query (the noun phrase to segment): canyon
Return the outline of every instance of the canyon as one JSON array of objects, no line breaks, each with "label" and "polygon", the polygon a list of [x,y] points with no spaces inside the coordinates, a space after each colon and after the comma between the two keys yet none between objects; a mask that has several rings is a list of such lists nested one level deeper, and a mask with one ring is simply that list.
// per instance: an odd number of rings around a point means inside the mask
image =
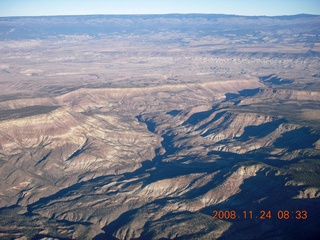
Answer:
[{"label": "canyon", "polygon": [[[172,15],[121,16],[72,16],[0,18],[0,217],[0,239],[263,239],[313,239],[319,236],[320,162],[320,43],[319,16],[303,15],[276,17],[253,17],[197,14]],[[237,219],[212,219],[214,211],[236,211]],[[279,211],[290,211],[290,219],[279,219]],[[305,219],[296,218],[299,211],[308,211]],[[261,211],[272,212],[271,218],[261,218]],[[244,218],[243,212],[253,211],[252,218]]]}]

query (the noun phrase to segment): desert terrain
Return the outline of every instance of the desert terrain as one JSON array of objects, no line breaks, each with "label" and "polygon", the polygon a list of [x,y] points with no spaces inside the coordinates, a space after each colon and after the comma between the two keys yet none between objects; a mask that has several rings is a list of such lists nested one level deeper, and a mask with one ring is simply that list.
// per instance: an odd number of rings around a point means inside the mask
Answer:
[{"label": "desert terrain", "polygon": [[[0,18],[0,239],[237,239],[313,239],[319,236],[320,185],[320,16],[304,15],[276,17],[251,17],[224,15],[197,14],[173,15],[115,15]],[[236,219],[224,217],[213,219],[214,211],[237,211]],[[289,211],[288,219],[279,216],[279,211]],[[272,216],[261,216],[263,211],[270,211]],[[252,210],[252,216],[243,216]]]}]

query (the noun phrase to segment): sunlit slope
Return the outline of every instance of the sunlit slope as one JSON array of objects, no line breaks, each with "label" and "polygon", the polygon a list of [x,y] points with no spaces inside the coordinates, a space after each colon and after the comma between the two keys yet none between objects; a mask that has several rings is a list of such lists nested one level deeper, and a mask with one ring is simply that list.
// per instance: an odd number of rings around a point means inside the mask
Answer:
[{"label": "sunlit slope", "polygon": [[[76,16],[0,18],[0,239],[9,239],[234,239],[315,239],[319,236],[320,158],[320,44],[319,16],[305,15],[274,17],[255,17],[193,14],[173,15],[107,16]],[[215,209],[220,213],[218,219],[213,219]],[[232,219],[223,214],[232,211]]]},{"label": "sunlit slope", "polygon": [[[319,198],[319,132],[317,126],[303,125],[303,115],[293,117],[302,120],[293,122],[285,115],[280,115],[276,107],[273,112],[263,111],[264,101],[253,103],[246,109],[243,104],[255,98],[264,99],[267,109],[269,99],[285,99],[291,103],[298,104],[307,101],[318,104],[317,93],[303,95],[302,99],[283,97],[285,90],[267,95],[265,90],[259,89],[259,81],[250,83],[253,90],[249,97],[246,91],[236,91],[237,85],[227,81],[224,86],[220,84],[194,85],[191,91],[188,86],[136,89],[82,89],[56,98],[59,107],[49,112],[1,122],[2,155],[7,159],[3,162],[2,206],[18,204],[27,208],[15,207],[10,214],[27,213],[16,218],[21,219],[32,217],[38,233],[44,227],[53,227],[62,223],[61,229],[56,232],[56,236],[76,238],[83,235],[94,237],[101,231],[101,238],[114,236],[118,239],[192,237],[197,239],[214,238],[234,233],[248,223],[244,221],[233,222],[220,220],[214,221],[211,217],[213,209],[251,209],[259,212],[261,206],[276,211],[276,206],[290,208],[307,207],[311,209],[310,218],[305,227],[312,228],[317,208],[314,200]],[[219,94],[233,92],[233,98],[219,102],[211,96],[215,91]],[[278,229],[277,222],[270,220],[265,226]],[[269,230],[258,230],[258,236],[268,235]],[[190,229],[200,218],[203,223],[197,228]],[[26,233],[27,225],[23,224],[20,234]],[[292,226],[288,224],[288,229],[280,234],[287,235]],[[42,219],[55,219],[45,224]],[[11,221],[3,222],[3,229]],[[89,232],[82,232],[85,225]],[[65,228],[74,229],[65,232]],[[178,98],[173,98],[180,91]],[[190,100],[194,107],[189,107]],[[169,227],[174,223],[177,227]]]}]

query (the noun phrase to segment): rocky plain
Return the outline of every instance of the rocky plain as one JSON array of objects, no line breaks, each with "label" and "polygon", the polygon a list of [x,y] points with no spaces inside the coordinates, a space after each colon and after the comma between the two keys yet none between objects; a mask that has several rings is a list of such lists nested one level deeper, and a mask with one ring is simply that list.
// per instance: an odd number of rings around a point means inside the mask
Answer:
[{"label": "rocky plain", "polygon": [[[252,17],[224,15],[186,14],[167,15],[18,17],[0,18],[0,239],[242,239],[316,239],[320,233],[320,17],[311,15],[271,17]],[[215,211],[221,213],[216,218]],[[228,215],[232,210],[236,215]]]}]

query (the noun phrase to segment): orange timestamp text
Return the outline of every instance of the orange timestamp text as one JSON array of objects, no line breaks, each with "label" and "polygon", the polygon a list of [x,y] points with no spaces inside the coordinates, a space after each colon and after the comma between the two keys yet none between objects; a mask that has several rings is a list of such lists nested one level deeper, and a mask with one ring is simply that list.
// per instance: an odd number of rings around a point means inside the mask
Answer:
[{"label": "orange timestamp text", "polygon": [[216,220],[226,220],[247,219],[256,219],[265,220],[272,219],[287,220],[292,219],[301,220],[305,220],[308,218],[308,214],[307,210],[294,210],[296,211],[282,210],[275,211],[267,210],[260,210],[259,212],[255,212],[251,210],[238,211],[232,210],[213,210],[213,214],[212,218]]}]

